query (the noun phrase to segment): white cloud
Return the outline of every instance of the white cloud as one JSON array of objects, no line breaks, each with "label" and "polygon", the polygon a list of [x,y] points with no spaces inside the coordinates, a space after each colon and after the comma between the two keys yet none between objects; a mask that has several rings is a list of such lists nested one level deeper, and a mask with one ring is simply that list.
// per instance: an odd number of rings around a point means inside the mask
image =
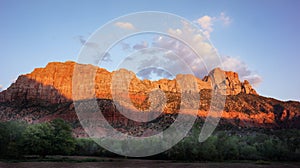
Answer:
[{"label": "white cloud", "polygon": [[[184,71],[190,71],[183,67],[187,65],[197,77],[202,78],[210,71],[214,68],[218,67],[222,67],[224,70],[237,72],[239,74],[241,81],[248,80],[252,85],[257,86],[263,79],[256,73],[248,68],[248,65],[240,59],[235,57],[225,56],[221,57],[223,65],[219,65],[219,57],[216,50],[210,43],[205,36],[209,36],[213,29],[214,22],[218,21],[225,25],[231,24],[231,18],[225,15],[225,13],[221,13],[219,17],[204,16],[198,19],[197,22],[205,32],[201,32],[183,21],[181,27],[174,29],[169,29],[168,32],[171,37],[165,36],[157,36],[154,40],[151,47],[162,48],[166,50],[164,55],[162,56],[163,58],[153,56],[152,59],[145,60],[141,63],[137,63],[142,67],[146,67],[150,66],[154,67],[162,64],[167,66],[166,69],[170,72],[175,75]],[[150,74],[155,70],[151,69],[139,74],[140,76],[145,78],[149,78]],[[148,46],[148,43],[144,42],[136,44],[134,48],[144,48],[141,46]],[[176,39],[184,40],[182,42]],[[195,51],[200,55],[196,55]],[[193,47],[194,51],[190,49]],[[190,44],[191,46],[186,45]]]},{"label": "white cloud", "polygon": [[263,81],[262,77],[257,74],[252,74],[252,75],[244,77],[244,79],[249,81],[250,83],[251,84],[256,87]]},{"label": "white cloud", "polygon": [[[181,59],[185,61],[190,67],[194,73],[197,77],[202,78],[212,69],[206,69],[205,64],[210,64],[210,57],[214,54],[213,49],[211,45],[200,40],[198,42],[198,49],[202,49],[202,57],[201,55],[202,60],[197,59],[197,56],[188,47],[174,39],[165,37],[158,37],[155,46],[168,49],[168,50],[174,52],[181,57]],[[262,81],[262,77],[255,72],[250,69],[247,64],[238,58],[226,56],[221,57],[222,65],[219,64],[211,67],[221,67],[227,71],[233,71],[238,73],[241,81],[248,80],[252,85],[257,86]],[[174,62],[178,61],[170,58],[168,64],[171,69],[180,69],[176,71],[179,72],[181,67]],[[147,65],[142,65],[145,66]]]},{"label": "white cloud", "polygon": [[[157,36],[152,43],[152,47],[157,48],[163,48],[165,52],[159,52],[162,50],[158,50],[157,53],[148,53],[146,54],[157,55],[157,58],[149,59],[141,64],[141,67],[158,66],[162,67],[161,64],[165,65],[167,70],[173,74],[183,73],[196,72],[195,75],[202,77],[207,74],[205,67],[199,58],[191,48],[184,43],[174,38],[166,36]],[[208,58],[210,56],[215,54],[213,47],[208,44],[202,34],[193,35],[195,30],[184,23],[182,29],[169,29],[168,33],[174,37],[177,37],[188,43],[193,45],[192,47],[198,51],[203,57]],[[152,52],[157,50],[153,49]]]},{"label": "white cloud", "polygon": [[216,18],[212,17],[206,15],[202,17],[197,20],[197,22],[201,27],[203,29],[203,33],[205,34],[207,38],[210,38],[210,34],[213,30],[213,23],[215,19]]},{"label": "white cloud", "polygon": [[115,26],[125,29],[131,30],[135,29],[134,25],[132,23],[126,22],[117,22],[116,21]]},{"label": "white cloud", "polygon": [[[190,44],[192,44],[194,49],[200,53],[201,60],[186,44],[184,44],[175,39],[163,36],[158,37],[155,42],[154,46],[164,48],[175,53],[190,66],[193,71],[197,77],[201,78],[209,72],[213,68],[217,67],[221,67],[225,70],[230,71],[234,71],[238,73],[241,80],[248,80],[252,85],[257,86],[263,79],[256,73],[248,68],[248,65],[240,59],[234,57],[226,56],[221,57],[222,63],[224,65],[217,64],[213,64],[217,62],[216,57],[219,57],[216,52],[216,49],[206,40],[200,32],[195,34],[191,28],[184,24],[183,29],[170,29],[169,32],[172,36],[179,37]],[[204,19],[202,19],[202,23],[206,30],[212,30],[209,22],[213,20],[213,18],[204,17]],[[170,67],[176,64],[169,63]],[[175,60],[170,59],[170,62],[174,62]],[[173,67],[176,68],[181,68],[179,67]]]},{"label": "white cloud", "polygon": [[203,31],[203,32],[207,38],[210,38],[210,34],[212,33],[214,29],[213,28],[214,23],[219,22],[226,26],[230,25],[230,24],[232,21],[232,19],[228,16],[224,13],[226,12],[221,12],[219,16],[215,17],[214,16],[210,16],[206,15],[196,20],[195,22],[200,25],[200,26]]}]

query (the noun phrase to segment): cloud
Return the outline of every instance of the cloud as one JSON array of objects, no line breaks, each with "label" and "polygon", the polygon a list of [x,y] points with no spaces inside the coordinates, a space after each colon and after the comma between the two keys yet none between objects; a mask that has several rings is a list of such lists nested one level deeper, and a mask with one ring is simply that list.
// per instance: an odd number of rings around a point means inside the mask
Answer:
[{"label": "cloud", "polygon": [[134,25],[132,23],[126,22],[116,22],[115,25],[116,26],[123,29],[131,30],[135,29]]},{"label": "cloud", "polygon": [[83,36],[79,35],[78,38],[81,44],[83,45],[87,42],[86,41]]},{"label": "cloud", "polygon": [[247,80],[254,86],[258,86],[262,81],[262,77],[260,76],[256,73],[248,68],[248,65],[244,62],[237,58],[232,57],[228,56],[223,56],[222,59],[222,68],[227,71],[233,71],[238,73],[239,75],[240,80]]},{"label": "cloud", "polygon": [[225,26],[229,25],[232,21],[232,19],[223,12],[222,11],[219,17],[219,20],[222,21],[222,22]]},{"label": "cloud", "polygon": [[[221,58],[223,61],[223,69],[229,71],[234,71],[238,73],[240,77],[241,80],[248,80],[252,85],[257,86],[261,81],[262,83],[262,77],[253,71],[249,69],[246,63],[237,58],[227,56]],[[210,39],[210,34],[212,33],[214,29],[213,27],[214,23],[219,22],[225,26],[229,26],[232,22],[232,18],[228,16],[227,16],[225,12],[221,12],[219,16],[216,17],[212,16],[207,16],[207,15],[200,18],[196,21],[201,27],[205,36]]]},{"label": "cloud", "polygon": [[[194,33],[194,30],[183,23],[183,27],[180,29],[170,29],[169,34],[182,39],[192,45],[191,47],[197,51],[201,55],[197,55],[192,51],[190,47],[185,44],[174,38],[169,37],[165,36],[158,36],[152,45],[155,47],[163,48],[168,50],[168,52],[173,52],[190,67],[193,72],[197,77],[201,78],[214,68],[219,67],[223,67],[224,70],[237,72],[239,75],[241,80],[248,80],[252,85],[256,86],[262,81],[262,77],[252,70],[250,70],[247,64],[241,60],[237,58],[228,56],[221,56],[222,64],[221,66],[215,58],[219,58],[214,47],[210,44],[201,32],[197,33]],[[169,72],[178,72],[182,66],[180,66],[175,62],[180,60],[174,57],[170,58],[168,63],[169,69],[173,69]],[[206,30],[212,30],[210,22],[214,19],[206,17],[202,18],[202,23]],[[167,58],[167,53],[164,57]],[[202,57],[199,60],[199,56]]]},{"label": "cloud", "polygon": [[142,79],[157,80],[161,78],[165,78],[170,79],[175,77],[170,73],[167,71],[166,70],[154,67],[148,67],[150,68],[143,69],[137,73],[137,76],[141,78]]},{"label": "cloud", "polygon": [[[166,63],[170,66],[174,66],[171,69],[175,72],[186,71],[193,72],[195,76],[199,77],[200,78],[206,75],[208,72],[206,69],[205,64],[204,64],[206,61],[209,62],[209,55],[213,55],[213,53],[210,53],[210,46],[202,45],[204,44],[199,44],[198,49],[198,51],[201,47],[203,49],[202,51],[201,58],[197,55],[188,47],[185,44],[177,42],[174,43],[169,41],[173,41],[173,39],[165,39],[170,46],[168,47],[169,51],[170,52],[166,52],[165,57],[168,58],[168,63]],[[174,58],[172,55],[174,52],[178,57]],[[172,54],[167,54],[170,53],[173,52]],[[206,55],[203,54],[206,53]],[[173,43],[174,45],[171,44]]]},{"label": "cloud", "polygon": [[143,41],[139,43],[134,45],[133,48],[133,49],[138,50],[146,48],[148,48],[148,43],[145,41]]},{"label": "cloud", "polygon": [[216,16],[210,16],[206,15],[200,18],[195,21],[200,26],[203,31],[203,32],[207,38],[210,38],[210,34],[212,33],[214,29],[213,28],[214,23],[219,22],[226,26],[231,25],[229,24],[233,21],[232,20],[229,16],[227,16],[225,12],[221,12],[219,16],[215,17]]},{"label": "cloud", "polygon": [[202,17],[197,20],[197,22],[201,27],[203,29],[203,33],[205,34],[207,38],[210,38],[210,34],[213,30],[213,22],[214,22],[216,18],[205,15],[205,16]]},{"label": "cloud", "polygon": [[87,63],[91,63],[95,65],[97,65],[99,63],[101,56],[103,56],[101,61],[108,62],[112,62],[111,56],[110,53],[106,52],[107,53],[100,53],[99,45],[98,44],[93,42],[89,42],[85,40],[84,36],[79,35],[78,37],[79,41],[84,47],[86,54],[87,55],[83,58],[81,58],[80,62]]},{"label": "cloud", "polygon": [[[143,79],[152,79],[158,76],[170,78],[169,74],[164,74],[162,70],[154,68],[152,67],[161,67],[171,74],[188,73],[192,72],[197,78],[202,78],[209,73],[208,72],[217,67],[221,67],[225,70],[230,71],[234,71],[238,73],[241,80],[248,80],[252,85],[257,86],[262,81],[262,77],[258,75],[255,71],[251,70],[245,62],[238,58],[229,56],[223,56],[220,58],[215,48],[211,44],[208,39],[213,30],[214,23],[218,23],[228,26],[233,20],[223,12],[217,17],[207,15],[200,18],[196,21],[201,27],[203,31],[198,31],[200,30],[183,21],[181,27],[167,29],[170,36],[165,36],[157,35],[150,44],[146,40],[133,45],[132,49],[140,51],[138,56],[126,59],[129,65],[138,66],[139,71],[137,75]],[[121,45],[124,50],[131,48],[129,44],[125,43]],[[146,59],[136,59],[141,57],[142,54]],[[221,58],[222,65],[218,62]],[[195,55],[197,51],[199,55]]]},{"label": "cloud", "polygon": [[99,47],[97,43],[87,42],[84,38],[84,37],[80,35],[79,37],[78,35],[79,40],[82,45],[87,46],[93,48],[98,48]]},{"label": "cloud", "polygon": [[[203,33],[197,29],[191,26],[187,23],[183,22],[182,28],[178,29],[169,29],[168,32],[172,37],[164,36],[158,36],[152,45],[159,48],[163,48],[174,53],[178,58],[173,58],[169,60],[168,65],[170,66],[174,66],[173,69],[179,69],[173,71],[176,72],[180,71],[181,66],[177,66],[179,61],[184,62],[184,65],[189,67],[190,71],[194,72],[194,76],[195,75],[200,78],[207,74],[210,69],[215,66],[216,62],[215,58],[218,58],[215,48],[211,45]],[[206,67],[203,63],[209,64],[210,67]],[[195,52],[196,50],[199,55],[198,57]],[[183,42],[176,39],[183,39]],[[190,44],[191,46],[186,45]],[[193,48],[194,50],[190,49]]]},{"label": "cloud", "polygon": [[111,54],[107,52],[105,53],[104,54],[104,55],[102,59],[102,61],[107,62],[112,62],[111,58]]},{"label": "cloud", "polygon": [[130,44],[126,43],[122,41],[120,44],[122,48],[122,50],[126,51],[131,49],[131,48]]},{"label": "cloud", "polygon": [[3,87],[4,86],[0,84],[0,91],[2,91]]},{"label": "cloud", "polygon": [[255,88],[256,87],[263,81],[262,77],[257,74],[252,74],[252,75],[244,77],[244,79],[249,81],[251,85],[252,84]]}]

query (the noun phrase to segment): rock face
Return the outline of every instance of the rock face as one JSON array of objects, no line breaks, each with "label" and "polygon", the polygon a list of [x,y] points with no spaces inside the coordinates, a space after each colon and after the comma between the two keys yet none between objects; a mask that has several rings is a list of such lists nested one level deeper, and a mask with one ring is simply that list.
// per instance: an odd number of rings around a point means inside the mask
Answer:
[{"label": "rock face", "polygon": [[62,103],[70,101],[72,97],[72,78],[74,63],[72,62],[68,62],[64,63],[50,63],[44,68],[36,68],[32,73],[24,75],[19,76],[15,83],[14,83],[5,91],[1,92],[0,97],[0,102],[19,102],[35,100],[42,100],[53,104],[56,103]]},{"label": "rock face", "polygon": [[[203,119],[209,110],[212,97],[212,90],[219,88],[224,88],[223,94],[227,95],[223,115],[222,123],[227,123],[239,126],[252,127],[291,127],[300,128],[300,102],[282,102],[274,99],[262,97],[257,94],[248,81],[241,82],[237,73],[229,71],[224,71],[219,68],[214,69],[202,80],[191,75],[186,75],[178,74],[174,80],[162,79],[157,81],[143,80],[138,79],[133,72],[123,69],[112,72],[90,65],[83,65],[72,62],[58,63],[60,62],[53,62],[48,64],[45,68],[37,68],[31,73],[25,75],[21,75],[8,89],[0,93],[0,121],[17,119],[24,120],[28,122],[41,122],[51,120],[55,118],[62,118],[69,121],[73,125],[75,133],[79,136],[83,136],[83,130],[79,129],[80,125],[75,112],[73,101],[84,101],[90,99],[92,95],[96,98],[101,109],[101,111],[110,122],[117,125],[124,124],[127,126],[141,124],[132,121],[121,115],[117,107],[119,105],[125,110],[137,112],[141,110],[151,115],[156,111],[163,111],[166,116],[163,120],[167,123],[171,120],[169,115],[176,114],[181,106],[189,107],[192,104],[199,104],[199,109],[198,116]],[[185,92],[191,93],[189,98],[191,101],[184,104],[181,100],[181,96]],[[79,77],[74,80],[73,76],[75,65],[77,69],[76,73]],[[200,97],[200,102],[193,102],[197,96]],[[85,80],[92,75],[93,79]],[[77,89],[76,95],[72,90]],[[114,102],[111,100],[118,100]]]},{"label": "rock face", "polygon": [[[253,94],[257,95],[257,94],[248,81],[240,82],[239,78],[237,73],[229,71],[230,72],[222,71],[219,67],[213,70],[202,80],[191,75],[184,75],[180,74],[175,77],[177,78],[172,80],[166,79],[162,79],[157,81],[139,80],[134,73],[123,69],[118,70],[111,73],[104,69],[95,67],[91,65],[79,65],[80,73],[84,75],[77,81],[81,83],[81,87],[89,87],[90,83],[86,84],[82,83],[87,75],[85,75],[96,71],[94,85],[95,93],[97,98],[112,98],[111,89],[118,87],[117,89],[123,88],[125,91],[129,85],[123,82],[123,86],[118,85],[114,87],[114,84],[119,84],[127,78],[130,84],[129,87],[129,91],[134,93],[143,92],[149,93],[152,90],[156,88],[166,92],[180,92],[181,90],[178,80],[185,82],[184,88],[193,88],[195,83],[197,84],[198,91],[205,89],[212,89],[212,85],[211,81],[215,81],[216,85],[226,84],[226,95],[236,95],[240,93]],[[39,99],[52,103],[62,103],[72,101],[72,80],[75,62],[66,62],[64,63],[54,62],[48,64],[45,68],[37,68],[31,73],[25,75],[21,75],[9,88],[0,94],[0,102],[13,101],[27,101]],[[84,92],[86,88],[78,88]],[[225,78],[221,76],[225,74]],[[84,95],[81,99],[85,99]]]},{"label": "rock face", "polygon": [[208,82],[214,81],[214,82],[217,86],[224,85],[224,88],[226,88],[225,94],[228,95],[236,95],[240,93],[242,93],[258,95],[247,80],[246,80],[243,82],[240,81],[239,78],[238,74],[236,72],[228,71],[224,71],[219,68],[215,68],[217,69],[213,69],[209,74],[209,76],[204,77],[203,81]]}]

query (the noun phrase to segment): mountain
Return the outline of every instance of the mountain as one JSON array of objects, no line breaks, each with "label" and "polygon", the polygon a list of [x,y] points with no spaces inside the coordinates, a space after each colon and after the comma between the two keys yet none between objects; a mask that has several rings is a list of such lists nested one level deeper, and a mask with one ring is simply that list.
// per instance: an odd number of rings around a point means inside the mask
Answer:
[{"label": "mountain", "polygon": [[[73,101],[88,101],[93,97],[89,97],[89,87],[93,86],[96,99],[101,111],[109,122],[113,125],[124,131],[132,129],[129,125],[139,125],[145,127],[138,132],[141,133],[149,123],[138,123],[127,118],[118,111],[118,105],[128,111],[139,112],[140,109],[151,114],[160,110],[152,105],[158,105],[162,102],[165,101],[165,106],[161,109],[164,113],[160,115],[157,120],[163,121],[159,129],[164,129],[171,123],[176,115],[181,104],[181,90],[186,89],[179,86],[178,81],[183,81],[185,88],[194,87],[195,96],[200,96],[199,108],[198,112],[199,120],[203,122],[209,110],[214,88],[222,85],[227,88],[222,94],[226,95],[226,101],[220,125],[232,125],[240,127],[257,127],[280,128],[300,128],[300,102],[292,101],[285,102],[274,99],[261,96],[254,90],[248,81],[240,81],[237,73],[229,71],[224,71],[219,68],[212,70],[208,75],[201,79],[191,75],[178,74],[174,80],[165,79],[161,79],[157,81],[141,80],[135,76],[133,72],[123,69],[111,72],[104,69],[91,65],[79,64],[69,61],[64,63],[58,62],[51,62],[44,68],[37,68],[31,73],[19,76],[17,80],[7,89],[0,93],[0,121],[15,120],[24,120],[30,123],[42,122],[51,120],[55,118],[62,118],[71,123],[77,136],[86,136],[79,123],[74,107]],[[73,76],[75,66],[80,69],[77,73],[81,74],[81,78],[74,81]],[[84,80],[84,76],[88,76],[95,71],[93,78],[94,82]],[[111,90],[117,87],[117,90],[126,90],[128,87],[128,94],[123,92],[115,92],[116,96]],[[161,93],[155,94],[151,96],[152,90],[165,93],[165,99]],[[79,89],[78,95],[72,94],[72,89]],[[129,87],[121,82],[125,80],[129,81]],[[74,86],[72,82],[80,82]],[[131,130],[132,134],[139,134],[135,132]],[[127,105],[132,102],[133,106]],[[192,86],[195,82],[197,86]],[[189,82],[191,79],[194,83]]]}]

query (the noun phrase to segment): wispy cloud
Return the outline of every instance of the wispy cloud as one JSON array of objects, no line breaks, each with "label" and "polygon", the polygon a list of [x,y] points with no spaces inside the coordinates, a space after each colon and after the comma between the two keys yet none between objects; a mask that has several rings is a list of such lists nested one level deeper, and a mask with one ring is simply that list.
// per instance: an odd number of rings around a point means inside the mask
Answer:
[{"label": "wispy cloud", "polygon": [[97,43],[87,42],[84,37],[85,36],[79,35],[78,38],[81,44],[85,46],[92,47],[90,48],[95,48],[95,49],[99,47],[99,45]]},{"label": "wispy cloud", "polygon": [[128,22],[116,22],[114,25],[120,28],[125,29],[131,30],[135,29],[134,25],[132,23]]},{"label": "wispy cloud", "polygon": [[86,40],[85,40],[84,36],[80,35],[78,37],[80,43],[85,47],[86,47],[86,52],[88,53],[84,59],[84,62],[89,63],[94,63],[92,64],[97,65],[99,62],[102,55],[102,60],[100,60],[106,62],[110,62],[112,61],[110,53],[106,52],[107,53],[100,53],[99,49],[99,45],[98,44],[93,42],[89,42]]},{"label": "wispy cloud", "polygon": [[104,55],[102,59],[102,61],[107,62],[112,62],[111,58],[111,54],[107,52],[105,53],[104,54]]},{"label": "wispy cloud", "polygon": [[3,89],[3,85],[0,84],[0,91],[4,90]]},{"label": "wispy cloud", "polygon": [[87,42],[86,41],[83,36],[80,35],[78,36],[77,37],[82,45],[83,45]]},{"label": "wispy cloud", "polygon": [[133,48],[133,49],[138,50],[146,48],[148,48],[148,42],[144,41],[143,41],[139,43],[134,45]]},{"label": "wispy cloud", "polygon": [[226,25],[226,26],[231,24],[232,20],[232,19],[223,12],[222,11],[218,19],[224,24],[222,25]]},{"label": "wispy cloud", "polygon": [[162,78],[166,78],[168,79],[173,78],[172,74],[171,74],[165,70],[159,68],[153,67],[149,67],[151,68],[147,68],[142,70],[137,73],[137,76],[143,78],[141,79],[145,79],[156,80]]},{"label": "wispy cloud", "polygon": [[122,48],[122,50],[127,51],[131,49],[131,48],[130,44],[122,41],[120,44]]}]

